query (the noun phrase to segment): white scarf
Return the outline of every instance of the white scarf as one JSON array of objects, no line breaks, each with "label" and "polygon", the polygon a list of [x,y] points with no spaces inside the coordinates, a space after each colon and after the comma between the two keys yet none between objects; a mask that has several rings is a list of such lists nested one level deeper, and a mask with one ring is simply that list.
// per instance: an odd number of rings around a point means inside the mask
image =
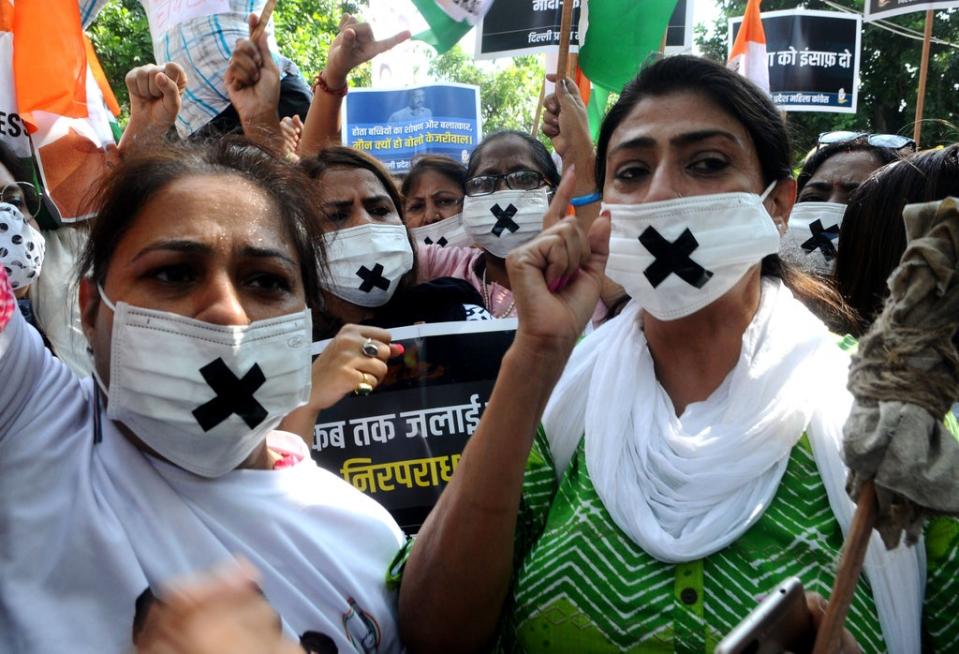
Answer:
[{"label": "white scarf", "polygon": [[[658,560],[673,563],[697,560],[723,549],[745,533],[760,518],[775,496],[795,443],[807,431],[830,504],[844,533],[848,528],[854,507],[844,492],[846,469],[840,458],[842,427],[853,401],[845,386],[849,362],[823,325],[779,282],[763,281],[760,308],[744,334],[739,360],[722,384],[707,400],[690,405],[680,419],[656,378],[653,363],[640,323],[640,307],[632,301],[618,317],[600,328],[576,348],[550,400],[543,419],[558,477],[562,475],[585,432],[586,463],[593,485],[613,520],[632,541]],[[924,575],[923,546],[886,551],[875,533],[865,561],[886,643],[891,652],[919,652]]]}]

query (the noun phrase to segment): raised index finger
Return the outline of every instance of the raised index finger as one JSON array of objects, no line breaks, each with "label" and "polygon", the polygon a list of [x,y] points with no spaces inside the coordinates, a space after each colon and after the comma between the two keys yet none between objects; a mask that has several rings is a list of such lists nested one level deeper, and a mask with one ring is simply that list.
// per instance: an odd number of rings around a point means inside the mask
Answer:
[{"label": "raised index finger", "polygon": [[407,40],[411,37],[411,32],[407,30],[404,30],[388,38],[378,41],[373,44],[375,50],[377,54],[380,54],[391,49],[397,45]]},{"label": "raised index finger", "polygon": [[564,172],[562,179],[554,194],[552,201],[544,217],[544,229],[552,226],[564,218],[575,189],[576,175],[575,165],[570,165]]}]

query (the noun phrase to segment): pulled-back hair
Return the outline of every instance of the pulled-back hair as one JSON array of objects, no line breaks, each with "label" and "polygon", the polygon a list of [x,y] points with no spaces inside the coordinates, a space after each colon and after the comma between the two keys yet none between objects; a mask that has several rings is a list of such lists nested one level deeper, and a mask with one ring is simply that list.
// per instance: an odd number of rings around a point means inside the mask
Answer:
[{"label": "pulled-back hair", "polygon": [[403,197],[407,197],[421,176],[428,172],[434,172],[446,178],[463,190],[467,177],[466,168],[455,160],[449,157],[437,155],[426,155],[415,159],[409,172],[403,180],[400,190]]},{"label": "pulled-back hair", "polygon": [[944,199],[949,196],[959,196],[959,143],[942,149],[920,152],[876,171],[852,193],[849,199],[841,227],[834,274],[835,286],[856,314],[847,324],[847,331],[856,336],[862,335],[877,317],[889,292],[886,280],[897,266],[906,247],[906,234],[902,216],[905,205]]},{"label": "pulled-back hair", "polygon": [[549,185],[555,188],[560,182],[560,175],[549,152],[542,143],[525,132],[514,130],[502,130],[486,136],[483,140],[471,154],[467,167],[467,178],[473,177],[476,173],[482,152],[491,144],[508,137],[515,137],[523,141],[540,173]]},{"label": "pulled-back hair", "polygon": [[744,77],[713,61],[689,55],[678,55],[661,59],[647,66],[630,82],[625,86],[621,95],[604,119],[597,142],[596,175],[597,183],[602,185],[605,178],[607,153],[613,133],[636,105],[646,98],[686,92],[702,94],[741,124],[751,137],[760,163],[764,185],[791,176],[791,149],[789,135],[782,116],[767,94]]},{"label": "pulled-back hair", "polygon": [[318,225],[318,206],[311,182],[293,166],[278,159],[265,150],[239,137],[226,137],[217,141],[197,142],[163,142],[132,152],[104,177],[94,196],[96,219],[78,265],[79,277],[91,277],[95,283],[103,284],[117,245],[149,201],[164,189],[182,179],[198,176],[236,175],[250,182],[269,198],[275,206],[291,244],[298,256],[307,305],[314,306],[320,299],[318,265],[324,259]]},{"label": "pulled-back hair", "polygon": [[359,150],[343,146],[329,146],[320,151],[316,156],[301,160],[300,167],[311,179],[316,180],[329,170],[336,168],[351,168],[367,170],[373,174],[380,182],[393,203],[401,219],[405,223],[405,215],[401,196],[391,176],[380,162],[371,156]]},{"label": "pulled-back hair", "polygon": [[[606,177],[606,159],[613,134],[623,121],[643,99],[679,93],[696,93],[703,96],[742,125],[751,138],[759,161],[764,185],[792,177],[791,148],[788,130],[782,115],[766,93],[744,77],[711,60],[689,55],[677,55],[658,60],[643,68],[637,76],[625,86],[622,93],[603,121],[598,138],[595,171],[597,184],[603,185]],[[831,327],[844,322],[849,315],[838,293],[827,284],[786,263],[775,253],[762,259],[761,275],[780,279],[815,313]]]},{"label": "pulled-back hair", "polygon": [[874,157],[880,167],[902,158],[898,151],[890,148],[871,146],[864,138],[849,141],[827,145],[815,150],[807,157],[797,178],[797,193],[801,193],[804,187],[826,161],[836,155],[849,152],[868,152]]}]

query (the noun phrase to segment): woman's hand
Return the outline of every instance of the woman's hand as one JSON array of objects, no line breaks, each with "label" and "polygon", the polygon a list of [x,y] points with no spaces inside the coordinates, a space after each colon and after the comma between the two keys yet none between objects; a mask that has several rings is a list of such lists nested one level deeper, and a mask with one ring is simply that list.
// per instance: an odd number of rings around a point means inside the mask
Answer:
[{"label": "woman's hand", "polygon": [[[817,593],[813,592],[806,592],[805,596],[807,608],[810,613],[815,631],[818,633],[824,619],[828,605],[827,600]],[[861,654],[861,649],[852,634],[844,628],[840,640],[840,647],[839,654]]]},{"label": "woman's hand", "polygon": [[[244,131],[250,139],[263,141],[257,137],[257,133],[268,133],[272,146],[276,147],[284,140],[279,126],[278,107],[280,92],[280,73],[269,50],[267,33],[263,31],[258,37],[256,42],[247,38],[237,40],[225,77],[225,81],[230,100],[240,118]],[[250,34],[254,33],[259,21],[257,15],[250,15],[248,19]]]},{"label": "woman's hand", "polygon": [[608,217],[600,217],[592,225],[587,236],[574,217],[563,217],[575,185],[575,166],[566,171],[543,222],[555,223],[531,242],[513,251],[507,258],[507,268],[519,318],[516,342],[529,344],[534,347],[568,352],[575,344],[596,307],[600,294],[608,251],[610,229]]},{"label": "woman's hand", "polygon": [[211,654],[225,652],[237,654],[304,654],[298,644],[283,638],[280,620],[257,587],[255,571],[247,564],[240,563],[181,581],[173,585],[156,600],[141,609],[146,612],[139,629],[134,635],[135,651],[141,654]]},{"label": "woman's hand", "polygon": [[[351,324],[343,326],[332,341],[314,362],[312,368],[312,388],[309,407],[318,412],[335,404],[348,394],[354,392],[362,382],[375,387],[382,382],[388,371],[387,360],[403,353],[403,346],[391,344],[391,335],[387,330]],[[371,357],[363,351],[368,339],[376,350],[376,355]]]},{"label": "woman's hand", "polygon": [[131,112],[130,119],[122,137],[120,147],[121,152],[136,144],[162,139],[174,124],[181,105],[181,96],[187,84],[187,75],[181,66],[173,62],[160,66],[151,64],[134,68],[127,73],[125,80],[129,95]]},{"label": "woman's hand", "polygon": [[345,13],[341,18],[338,34],[331,44],[326,65],[323,74],[323,79],[330,88],[337,89],[345,87],[347,83],[347,78],[351,70],[408,39],[412,36],[409,31],[402,31],[388,38],[376,41],[369,23],[361,23],[352,15]]},{"label": "woman's hand", "polygon": [[580,96],[575,83],[570,79],[557,80],[555,74],[549,74],[546,79],[556,82],[554,93],[545,98],[542,130],[545,135],[550,138],[556,152],[562,159],[565,168],[575,165],[577,169],[577,184],[574,190],[574,196],[585,195],[597,190],[594,175],[595,154],[589,128],[587,110]]}]

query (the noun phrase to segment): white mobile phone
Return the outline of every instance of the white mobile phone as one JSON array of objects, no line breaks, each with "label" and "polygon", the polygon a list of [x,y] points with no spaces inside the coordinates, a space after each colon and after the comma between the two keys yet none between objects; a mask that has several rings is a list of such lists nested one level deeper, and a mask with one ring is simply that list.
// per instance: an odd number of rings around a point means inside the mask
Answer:
[{"label": "white mobile phone", "polygon": [[796,577],[790,577],[778,586],[738,625],[719,643],[714,654],[769,654],[785,652],[801,653],[811,651],[815,637],[811,616],[807,607],[802,582]]}]

